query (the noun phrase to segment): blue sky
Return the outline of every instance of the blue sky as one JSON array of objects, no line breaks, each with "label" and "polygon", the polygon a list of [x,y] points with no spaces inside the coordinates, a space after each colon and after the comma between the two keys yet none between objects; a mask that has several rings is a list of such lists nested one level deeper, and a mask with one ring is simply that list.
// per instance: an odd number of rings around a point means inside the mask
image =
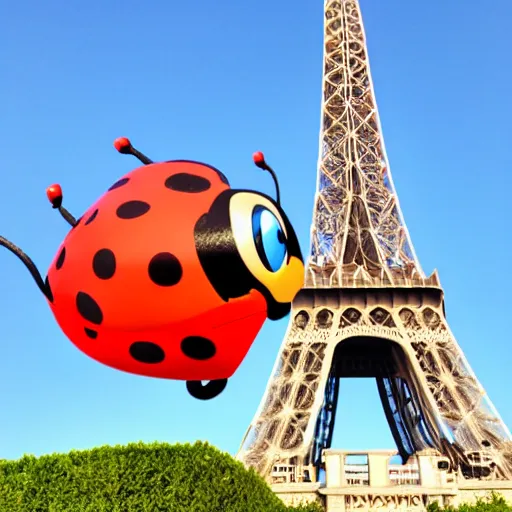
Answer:
[{"label": "blue sky", "polygon": [[[284,204],[307,254],[315,184],[321,95],[323,2],[306,0],[150,2],[92,0],[78,4],[60,0],[0,2],[0,63],[0,140],[2,196],[0,203],[0,233],[21,246],[45,272],[68,228],[46,201],[45,188],[56,181],[63,185],[66,206],[78,216],[119,177],[138,165],[135,159],[118,155],[111,145],[115,137],[127,136],[154,160],[195,159],[215,165],[228,176],[233,187],[247,187],[273,193],[272,181],[252,165],[251,154],[261,149],[279,174]],[[510,134],[512,69],[510,65],[512,4],[506,0],[497,0],[484,7],[477,0],[416,2],[361,0],[377,97],[391,169],[415,249],[426,273],[438,268],[445,291],[448,321],[475,371],[508,426],[512,426],[509,374],[512,364],[511,335],[509,330],[511,273],[509,259],[512,247],[509,214],[512,161]],[[257,408],[289,320],[266,324],[222,396],[206,404],[187,395],[184,383],[137,377],[107,368],[86,357],[65,338],[24,267],[4,249],[0,253],[2,335],[0,342],[0,458],[17,458],[24,453],[39,454],[140,440],[178,442],[204,439],[234,455]],[[394,446],[372,380],[342,381],[333,448],[385,448]]]}]

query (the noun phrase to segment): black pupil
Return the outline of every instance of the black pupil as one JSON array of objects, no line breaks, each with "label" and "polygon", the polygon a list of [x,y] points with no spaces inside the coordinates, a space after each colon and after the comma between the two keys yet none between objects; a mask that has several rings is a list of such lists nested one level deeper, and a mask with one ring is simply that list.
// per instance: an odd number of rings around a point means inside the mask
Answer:
[{"label": "black pupil", "polygon": [[283,232],[280,228],[277,233],[277,238],[279,242],[279,243],[284,244],[286,240]]}]

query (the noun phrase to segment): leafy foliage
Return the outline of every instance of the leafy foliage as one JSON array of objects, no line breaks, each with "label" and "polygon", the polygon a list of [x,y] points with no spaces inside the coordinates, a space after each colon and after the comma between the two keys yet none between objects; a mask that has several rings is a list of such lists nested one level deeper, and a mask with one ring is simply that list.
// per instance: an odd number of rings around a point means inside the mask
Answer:
[{"label": "leafy foliage", "polygon": [[475,504],[463,504],[456,508],[451,506],[442,508],[437,502],[431,504],[427,507],[428,512],[512,512],[512,506],[508,504],[502,496],[493,492],[488,499],[479,498]]},{"label": "leafy foliage", "polygon": [[198,442],[193,445],[148,444],[138,443],[115,447],[105,446],[94,449],[39,457],[25,456],[17,461],[0,461],[0,510],[12,512],[188,512],[318,512],[322,510],[318,505],[289,508],[283,504],[260,477],[252,470],[246,470],[242,464],[228,455],[205,443]]}]

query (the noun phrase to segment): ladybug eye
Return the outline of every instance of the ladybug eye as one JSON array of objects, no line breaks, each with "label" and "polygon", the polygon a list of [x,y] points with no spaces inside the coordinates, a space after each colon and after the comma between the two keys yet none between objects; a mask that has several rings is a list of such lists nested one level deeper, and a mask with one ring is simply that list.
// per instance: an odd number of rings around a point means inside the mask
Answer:
[{"label": "ladybug eye", "polygon": [[271,272],[277,272],[283,265],[287,258],[287,252],[286,237],[283,229],[279,221],[271,211],[262,206],[256,206],[253,211],[252,216],[252,229],[254,241],[258,255],[266,269]]},{"label": "ladybug eye", "polygon": [[247,270],[260,285],[267,290],[276,302],[283,303],[290,303],[302,285],[304,280],[304,267],[299,245],[292,227],[277,203],[268,197],[262,194],[249,191],[237,191],[229,198],[229,217],[230,229],[237,252]]}]

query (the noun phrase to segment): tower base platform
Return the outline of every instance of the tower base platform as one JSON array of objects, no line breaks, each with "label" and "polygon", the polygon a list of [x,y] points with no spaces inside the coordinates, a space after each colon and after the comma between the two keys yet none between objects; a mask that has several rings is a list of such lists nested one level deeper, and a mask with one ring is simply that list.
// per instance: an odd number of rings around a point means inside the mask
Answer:
[{"label": "tower base platform", "polygon": [[[446,471],[445,459],[432,449],[418,454],[406,464],[391,464],[390,459],[398,453],[392,450],[367,451],[349,451],[329,449],[324,451],[323,458],[325,472],[321,482],[303,482],[293,466],[278,465],[274,466],[271,488],[287,505],[297,505],[316,501],[322,504],[326,512],[367,512],[393,510],[403,512],[424,512],[430,503],[438,502],[441,507],[450,505],[457,507],[464,503],[475,503],[478,498],[486,499],[494,493],[501,495],[512,505],[512,480],[494,480],[492,473],[485,478],[477,477],[468,479],[461,474]],[[360,459],[355,463],[350,463],[351,458]]]}]

